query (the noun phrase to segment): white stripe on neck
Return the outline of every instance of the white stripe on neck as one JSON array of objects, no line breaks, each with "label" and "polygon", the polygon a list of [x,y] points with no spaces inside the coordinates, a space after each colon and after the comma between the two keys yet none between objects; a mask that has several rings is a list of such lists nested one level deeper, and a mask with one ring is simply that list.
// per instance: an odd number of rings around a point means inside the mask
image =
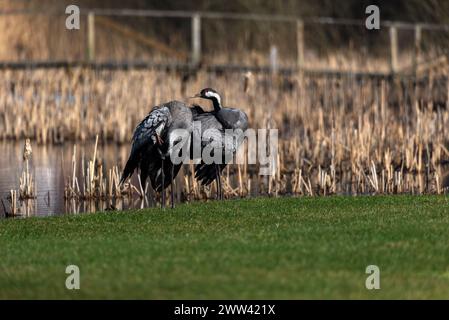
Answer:
[{"label": "white stripe on neck", "polygon": [[220,106],[221,104],[221,98],[219,94],[214,92],[208,91],[206,94],[207,97],[211,97],[212,99],[212,97],[216,99],[218,102]]}]

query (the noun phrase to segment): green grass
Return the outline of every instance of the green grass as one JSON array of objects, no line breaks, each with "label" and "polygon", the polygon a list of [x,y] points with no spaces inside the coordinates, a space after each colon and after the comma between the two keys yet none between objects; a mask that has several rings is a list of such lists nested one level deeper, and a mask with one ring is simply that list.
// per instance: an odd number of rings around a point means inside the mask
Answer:
[{"label": "green grass", "polygon": [[[379,196],[375,197],[349,197],[258,199],[186,204],[172,210],[148,209],[150,210],[62,216],[58,217],[0,220],[0,298],[91,298],[208,299],[251,298],[272,299],[329,298],[449,298],[449,198],[441,196]],[[79,265],[81,272],[81,289],[69,291],[65,287],[65,267],[70,264]],[[371,264],[378,265],[381,272],[381,290],[367,290],[365,286],[365,267]]]}]

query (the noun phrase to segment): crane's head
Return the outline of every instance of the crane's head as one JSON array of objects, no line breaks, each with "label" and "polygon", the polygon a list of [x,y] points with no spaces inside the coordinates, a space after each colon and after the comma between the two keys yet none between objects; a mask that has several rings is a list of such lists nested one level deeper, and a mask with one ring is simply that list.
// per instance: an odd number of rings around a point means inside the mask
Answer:
[{"label": "crane's head", "polygon": [[199,93],[192,97],[193,98],[202,98],[211,100],[216,101],[219,103],[221,103],[221,97],[219,93],[215,90],[211,88],[204,88]]},{"label": "crane's head", "polygon": [[206,88],[199,91],[201,92],[192,97],[193,98],[200,98],[212,100],[215,111],[219,111],[222,108],[221,103],[221,97],[219,93],[215,90],[211,88]]}]

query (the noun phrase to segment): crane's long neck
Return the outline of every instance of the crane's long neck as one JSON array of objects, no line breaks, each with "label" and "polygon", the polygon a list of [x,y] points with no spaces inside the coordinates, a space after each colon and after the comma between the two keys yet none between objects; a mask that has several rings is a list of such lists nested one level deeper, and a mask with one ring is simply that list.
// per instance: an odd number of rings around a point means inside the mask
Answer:
[{"label": "crane's long neck", "polygon": [[213,106],[215,111],[217,111],[221,110],[222,107],[220,101],[215,99],[211,100],[213,101]]},{"label": "crane's long neck", "polygon": [[221,100],[221,96],[215,93],[211,95],[209,99],[212,100],[214,109],[217,112],[221,110],[222,109]]}]

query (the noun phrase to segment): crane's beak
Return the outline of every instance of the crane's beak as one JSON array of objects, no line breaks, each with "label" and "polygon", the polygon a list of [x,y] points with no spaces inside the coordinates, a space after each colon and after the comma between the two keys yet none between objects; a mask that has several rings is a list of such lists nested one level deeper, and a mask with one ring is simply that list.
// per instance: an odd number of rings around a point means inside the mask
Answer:
[{"label": "crane's beak", "polygon": [[193,95],[195,96],[189,97],[189,99],[197,98],[201,98],[201,94],[199,93],[197,94]]}]

